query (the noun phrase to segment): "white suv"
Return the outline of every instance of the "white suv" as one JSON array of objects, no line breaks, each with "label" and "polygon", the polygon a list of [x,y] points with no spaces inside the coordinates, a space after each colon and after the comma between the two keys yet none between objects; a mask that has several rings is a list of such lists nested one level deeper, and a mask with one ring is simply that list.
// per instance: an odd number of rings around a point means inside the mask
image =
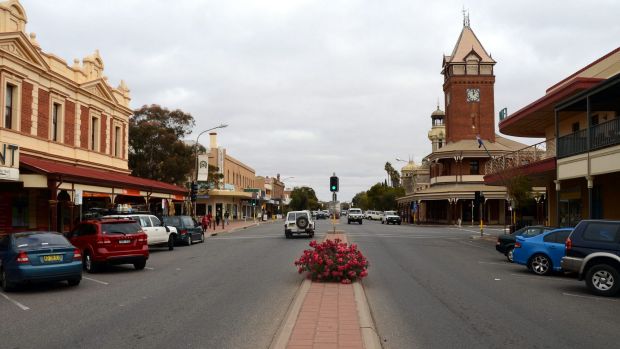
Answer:
[{"label": "white suv", "polygon": [[128,218],[136,220],[141,225],[142,229],[147,235],[147,244],[150,246],[167,246],[169,250],[173,250],[175,237],[177,233],[177,229],[174,227],[164,225],[156,216],[148,214],[128,214],[126,215],[109,215],[104,217],[115,218]]},{"label": "white suv", "polygon": [[315,223],[312,218],[310,211],[306,210],[301,211],[292,211],[287,214],[284,226],[285,238],[291,238],[295,234],[307,234],[310,238],[314,237],[315,229]]}]

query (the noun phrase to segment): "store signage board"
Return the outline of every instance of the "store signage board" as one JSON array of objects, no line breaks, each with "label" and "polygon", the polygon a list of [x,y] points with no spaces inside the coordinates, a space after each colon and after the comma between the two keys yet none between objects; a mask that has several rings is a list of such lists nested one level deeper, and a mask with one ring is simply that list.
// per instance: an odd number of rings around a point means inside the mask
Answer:
[{"label": "store signage board", "polygon": [[198,174],[197,181],[202,182],[207,182],[208,180],[208,165],[209,167],[208,159],[208,155],[199,155],[198,158]]},{"label": "store signage board", "polygon": [[18,145],[0,142],[0,180],[4,180],[19,181],[19,147]]}]

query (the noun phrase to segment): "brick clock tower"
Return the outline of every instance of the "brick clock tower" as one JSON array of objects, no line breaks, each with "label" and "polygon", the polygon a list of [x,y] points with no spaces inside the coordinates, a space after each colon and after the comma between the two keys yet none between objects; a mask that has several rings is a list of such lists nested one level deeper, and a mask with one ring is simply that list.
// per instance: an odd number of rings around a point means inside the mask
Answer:
[{"label": "brick clock tower", "polygon": [[493,68],[496,63],[486,51],[470,27],[468,17],[465,17],[463,29],[455,46],[450,56],[444,56],[442,68],[442,73],[444,80],[443,88],[445,97],[446,115],[446,143],[456,142],[463,140],[475,140],[478,134],[485,141],[495,142],[494,111],[494,87],[495,79]]}]

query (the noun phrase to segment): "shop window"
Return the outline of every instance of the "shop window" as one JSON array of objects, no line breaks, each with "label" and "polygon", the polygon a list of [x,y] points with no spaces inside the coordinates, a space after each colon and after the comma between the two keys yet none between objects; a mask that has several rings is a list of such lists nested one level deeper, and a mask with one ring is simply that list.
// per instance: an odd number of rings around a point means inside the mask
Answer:
[{"label": "shop window", "polygon": [[5,107],[4,120],[3,127],[10,129],[15,129],[16,122],[15,117],[15,102],[16,98],[15,94],[17,89],[14,85],[8,84],[7,83],[5,93]]},{"label": "shop window", "polygon": [[470,174],[473,175],[479,175],[479,161],[477,160],[471,160],[470,163]]},{"label": "shop window", "polygon": [[28,227],[28,216],[29,218],[28,209],[28,198],[25,194],[21,194],[14,198],[12,208],[12,227]]},{"label": "shop window", "polygon": [[62,127],[63,123],[62,118],[62,105],[58,103],[52,103],[52,118],[50,128],[50,139],[56,142],[62,140]]}]

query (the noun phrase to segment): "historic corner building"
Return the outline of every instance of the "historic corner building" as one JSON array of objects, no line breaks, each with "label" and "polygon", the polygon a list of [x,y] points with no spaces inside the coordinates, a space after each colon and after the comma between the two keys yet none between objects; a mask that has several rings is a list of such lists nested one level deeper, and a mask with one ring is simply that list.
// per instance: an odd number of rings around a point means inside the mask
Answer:
[{"label": "historic corner building", "polygon": [[500,121],[499,128],[502,133],[514,136],[544,138],[542,142],[504,155],[487,164],[485,171],[485,183],[500,186],[502,177],[517,173],[528,176],[534,185],[546,187],[550,225],[558,226],[574,226],[582,219],[620,219],[620,206],[617,200],[620,195],[620,113],[620,46],[548,88],[545,94],[508,117]]},{"label": "historic corner building", "polygon": [[129,90],[122,80],[118,88],[111,87],[103,73],[104,65],[98,51],[80,61],[76,59],[70,67],[63,59],[41,50],[34,33],[25,34],[27,19],[25,10],[17,0],[0,2],[0,102],[2,110],[0,121],[0,233],[35,229],[65,232],[80,218],[97,209],[134,205],[160,209],[173,200],[185,200],[186,189],[165,183],[131,176],[128,167],[128,120],[131,115]]},{"label": "historic corner building", "polygon": [[[505,224],[510,218],[505,187],[485,185],[483,169],[490,159],[489,154],[493,157],[498,157],[526,146],[495,134],[494,99],[494,67],[496,63],[484,48],[470,27],[467,18],[460,35],[451,55],[443,57],[442,67],[444,99],[446,109],[445,113],[438,108],[431,114],[432,126],[428,139],[432,142],[432,152],[425,157],[421,165],[407,164],[403,169],[403,182],[408,189],[405,196],[398,199],[400,211],[408,220],[423,223],[454,224],[460,220],[464,223],[479,222],[481,213],[486,224]],[[482,192],[485,199],[482,211],[475,208],[474,201],[476,191]],[[481,138],[488,150],[479,147],[477,137]]]}]

